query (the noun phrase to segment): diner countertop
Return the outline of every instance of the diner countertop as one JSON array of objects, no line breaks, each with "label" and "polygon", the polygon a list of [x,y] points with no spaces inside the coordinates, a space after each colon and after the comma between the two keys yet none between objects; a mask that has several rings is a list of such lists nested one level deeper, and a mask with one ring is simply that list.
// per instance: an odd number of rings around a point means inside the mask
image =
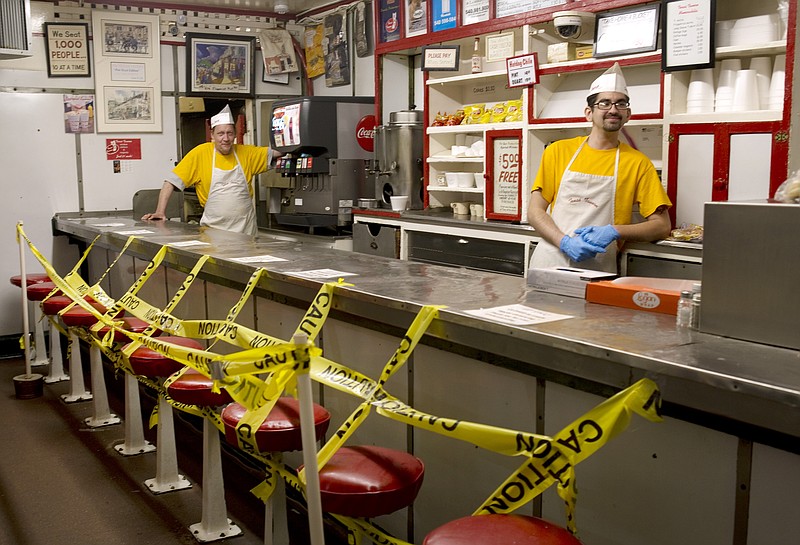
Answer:
[{"label": "diner countertop", "polygon": [[[130,214],[98,213],[91,214],[61,213],[53,218],[53,233],[89,242],[100,233],[99,246],[120,251],[132,231],[145,230],[127,250],[130,255],[149,260],[163,244],[192,240],[207,242],[207,247],[173,247],[163,263],[188,272],[201,252],[211,256],[202,273],[212,282],[243,287],[256,266],[234,262],[232,258],[268,255],[287,259],[280,262],[258,264],[271,272],[259,285],[259,295],[274,294],[286,301],[310,302],[321,284],[298,276],[292,272],[326,268],[355,274],[344,279],[354,285],[337,288],[333,312],[346,314],[363,327],[406,329],[422,305],[446,305],[428,330],[423,342],[518,371],[607,396],[645,376],[659,384],[667,414],[796,452],[800,450],[800,352],[693,331],[677,331],[674,316],[589,303],[583,300],[535,291],[520,277],[398,260],[325,248],[310,240],[290,240],[279,234],[262,231],[256,238],[177,222],[156,223],[134,220]],[[517,304],[572,317],[537,325],[515,326],[474,317],[465,311]]]}]

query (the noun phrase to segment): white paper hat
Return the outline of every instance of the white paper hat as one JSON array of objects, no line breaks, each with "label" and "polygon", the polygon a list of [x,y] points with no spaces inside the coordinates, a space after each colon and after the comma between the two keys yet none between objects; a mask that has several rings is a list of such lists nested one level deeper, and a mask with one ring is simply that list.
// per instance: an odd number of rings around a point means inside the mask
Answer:
[{"label": "white paper hat", "polygon": [[603,92],[616,92],[628,95],[627,85],[619,65],[617,62],[596,79],[593,82],[586,97]]},{"label": "white paper hat", "polygon": [[235,124],[232,113],[228,104],[217,114],[211,117],[211,129],[219,125]]}]

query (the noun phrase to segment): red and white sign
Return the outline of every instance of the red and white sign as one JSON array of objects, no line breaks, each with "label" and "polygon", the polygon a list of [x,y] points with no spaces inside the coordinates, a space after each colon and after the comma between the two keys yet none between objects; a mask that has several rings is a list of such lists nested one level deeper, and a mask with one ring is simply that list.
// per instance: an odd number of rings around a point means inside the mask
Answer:
[{"label": "red and white sign", "polygon": [[376,120],[374,115],[366,115],[358,123],[356,127],[356,138],[360,147],[366,151],[370,152],[374,152],[374,138],[375,134]]},{"label": "red and white sign", "polygon": [[141,160],[141,139],[136,139],[106,139],[106,150],[107,160]]}]

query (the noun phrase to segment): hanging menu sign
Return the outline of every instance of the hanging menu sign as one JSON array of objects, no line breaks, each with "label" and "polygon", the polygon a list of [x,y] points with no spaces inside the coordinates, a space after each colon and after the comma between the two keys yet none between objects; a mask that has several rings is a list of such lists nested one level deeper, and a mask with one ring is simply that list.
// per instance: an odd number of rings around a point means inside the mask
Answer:
[{"label": "hanging menu sign", "polygon": [[715,51],[712,32],[715,16],[713,0],[699,0],[685,1],[667,1],[664,19],[664,54],[662,58],[663,69],[667,71],[684,70],[709,67],[713,67]]},{"label": "hanging menu sign", "polygon": [[489,0],[464,0],[462,3],[463,8],[462,19],[462,24],[467,25],[489,20]]},{"label": "hanging menu sign", "polygon": [[519,217],[520,174],[519,138],[497,138],[493,140],[493,213],[510,216]]}]

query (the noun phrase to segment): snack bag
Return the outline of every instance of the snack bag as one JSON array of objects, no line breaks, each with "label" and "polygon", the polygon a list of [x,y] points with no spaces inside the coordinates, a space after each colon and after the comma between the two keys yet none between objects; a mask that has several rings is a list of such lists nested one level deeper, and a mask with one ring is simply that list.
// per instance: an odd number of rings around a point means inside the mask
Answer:
[{"label": "snack bag", "polygon": [[501,123],[505,121],[507,114],[507,102],[499,102],[493,106],[491,110],[491,116],[490,123]]},{"label": "snack bag", "polygon": [[468,124],[479,123],[481,115],[483,115],[485,107],[485,104],[474,104],[470,105],[466,105],[464,108],[464,112],[465,114],[463,124]]},{"label": "snack bag", "polygon": [[522,121],[522,100],[510,100],[506,102],[507,108],[507,114],[505,118],[505,122],[515,122]]},{"label": "snack bag", "polygon": [[446,124],[447,118],[448,116],[439,112],[437,112],[437,114],[432,124],[430,125],[433,127],[445,126]]}]

